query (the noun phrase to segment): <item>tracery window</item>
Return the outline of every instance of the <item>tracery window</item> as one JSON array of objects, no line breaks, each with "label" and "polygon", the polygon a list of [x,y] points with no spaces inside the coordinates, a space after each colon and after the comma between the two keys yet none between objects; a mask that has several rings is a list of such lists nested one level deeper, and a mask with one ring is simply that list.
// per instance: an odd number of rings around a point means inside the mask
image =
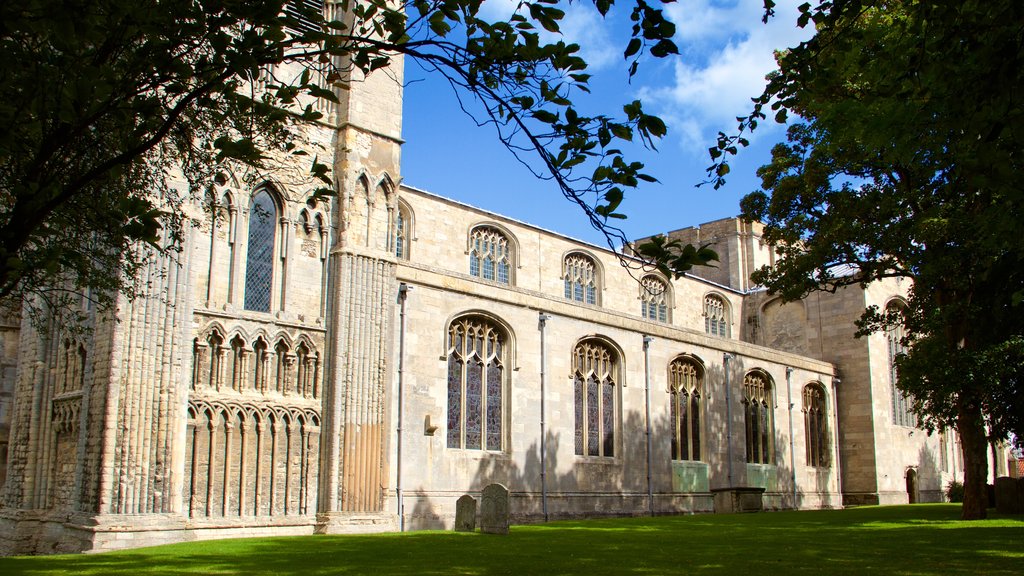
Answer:
[{"label": "tracery window", "polygon": [[828,431],[827,426],[827,409],[825,393],[822,387],[816,383],[806,385],[803,392],[803,405],[806,445],[806,461],[808,466],[819,467],[829,467]]},{"label": "tracery window", "polygon": [[618,363],[617,355],[605,343],[591,338],[578,343],[573,352],[573,367],[575,422],[575,454],[580,455],[614,457],[615,443],[615,388],[617,379]]},{"label": "tracery window", "polygon": [[640,297],[642,309],[642,316],[647,319],[654,320],[661,322],[668,322],[669,298],[668,287],[665,282],[655,276],[649,275],[641,279]]},{"label": "tracery window", "polygon": [[747,374],[744,379],[743,388],[743,401],[744,406],[747,462],[758,464],[771,464],[773,460],[773,446],[772,437],[773,425],[772,410],[773,406],[771,385],[766,375],[760,372],[756,371]]},{"label": "tracery window", "polygon": [[714,294],[705,295],[704,304],[705,330],[707,334],[723,337],[729,337],[729,326],[728,309],[724,300],[720,297]]},{"label": "tracery window", "polygon": [[563,275],[564,279],[565,297],[568,299],[589,304],[596,305],[599,284],[596,265],[590,257],[580,253],[573,253],[565,256]]},{"label": "tracery window", "polygon": [[466,316],[452,321],[448,331],[448,448],[498,450],[503,449],[503,409],[507,337],[503,330],[487,320],[476,316]]},{"label": "tracery window", "polygon": [[690,460],[697,461],[701,459],[701,440],[702,370],[696,362],[687,358],[677,358],[669,365],[669,387],[671,398],[671,416],[672,436],[671,447],[673,460]]},{"label": "tracery window", "polygon": [[511,255],[508,237],[495,228],[488,226],[478,226],[470,232],[470,274],[484,279],[506,284],[511,284]]},{"label": "tracery window", "polygon": [[409,231],[411,223],[408,209],[401,203],[399,203],[395,223],[394,251],[396,257],[400,259],[409,259]]},{"label": "tracery window", "polygon": [[273,278],[275,234],[277,225],[277,207],[269,192],[264,189],[254,194],[250,207],[245,283],[245,298],[244,309],[269,313],[271,305],[271,290]]},{"label": "tracery window", "polygon": [[889,326],[886,332],[888,347],[889,368],[893,424],[908,427],[917,427],[916,415],[912,412],[913,397],[902,392],[897,386],[898,378],[896,362],[898,356],[906,353],[906,347],[903,342],[905,334],[902,322],[902,314],[904,306],[899,301],[892,301],[886,306],[887,316],[899,316],[901,320]]}]

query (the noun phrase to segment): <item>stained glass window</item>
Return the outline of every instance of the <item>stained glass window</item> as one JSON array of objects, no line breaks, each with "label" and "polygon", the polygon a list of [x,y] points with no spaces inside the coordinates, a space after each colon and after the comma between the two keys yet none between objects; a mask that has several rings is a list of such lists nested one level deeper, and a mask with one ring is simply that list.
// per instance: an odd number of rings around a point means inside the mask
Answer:
[{"label": "stained glass window", "polygon": [[729,322],[726,304],[722,298],[714,294],[710,294],[705,297],[704,302],[705,332],[709,334],[724,337],[729,337]]},{"label": "stained glass window", "polygon": [[899,318],[898,322],[894,320],[886,332],[888,346],[890,383],[892,407],[892,420],[895,425],[910,427],[917,427],[916,415],[912,412],[913,397],[902,392],[897,386],[898,376],[896,362],[899,356],[906,353],[906,347],[903,341],[905,334],[902,322],[902,313],[904,305],[896,300],[888,304],[886,308],[887,314],[890,318]]},{"label": "stained glass window", "polygon": [[803,405],[806,445],[806,461],[809,466],[820,467],[825,467],[829,466],[828,436],[827,429],[825,393],[821,385],[816,383],[805,386],[803,394]]},{"label": "stained glass window", "polygon": [[597,296],[598,284],[597,268],[593,260],[587,256],[579,253],[574,253],[566,256],[564,263],[564,273],[565,297],[568,299],[595,305],[597,304]]},{"label": "stained glass window", "polygon": [[509,240],[505,235],[495,228],[487,226],[478,226],[471,231],[470,238],[470,274],[484,279],[506,284],[511,284],[511,267],[512,257]]},{"label": "stained glass window", "polygon": [[669,388],[671,396],[672,460],[701,460],[700,438],[702,385],[700,368],[692,359],[679,358],[672,361],[669,367]]},{"label": "stained glass window", "polygon": [[766,375],[758,371],[747,373],[744,379],[743,390],[743,401],[744,407],[747,463],[768,464],[773,463],[772,446],[772,414],[773,403],[771,395],[771,386]]},{"label": "stained glass window", "polygon": [[606,344],[596,340],[585,340],[576,345],[573,355],[573,373],[575,405],[575,451],[577,455],[603,456],[608,457],[614,456],[615,446],[615,389],[617,374],[617,356]]},{"label": "stained glass window", "polygon": [[662,322],[668,322],[668,289],[666,284],[657,277],[649,275],[643,278],[641,282],[640,295],[642,315],[645,318]]},{"label": "stained glass window", "polygon": [[471,316],[457,319],[450,325],[448,333],[449,350],[448,355],[448,447],[453,448],[481,450],[501,450],[503,446],[504,355],[506,350],[504,333],[485,319]]},{"label": "stained glass window", "polygon": [[245,310],[269,312],[271,307],[271,290],[273,278],[275,233],[278,221],[276,206],[267,190],[261,190],[253,197],[250,209],[245,284]]}]

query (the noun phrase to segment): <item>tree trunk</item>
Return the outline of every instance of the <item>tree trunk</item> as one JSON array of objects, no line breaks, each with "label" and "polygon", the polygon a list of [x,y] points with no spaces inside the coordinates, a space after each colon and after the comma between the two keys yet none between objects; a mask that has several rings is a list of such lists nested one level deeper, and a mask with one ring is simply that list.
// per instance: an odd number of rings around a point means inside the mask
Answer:
[{"label": "tree trunk", "polygon": [[958,402],[958,430],[961,439],[964,459],[964,496],[961,519],[966,520],[984,519],[987,515],[987,439],[980,408],[975,404],[961,398]]}]

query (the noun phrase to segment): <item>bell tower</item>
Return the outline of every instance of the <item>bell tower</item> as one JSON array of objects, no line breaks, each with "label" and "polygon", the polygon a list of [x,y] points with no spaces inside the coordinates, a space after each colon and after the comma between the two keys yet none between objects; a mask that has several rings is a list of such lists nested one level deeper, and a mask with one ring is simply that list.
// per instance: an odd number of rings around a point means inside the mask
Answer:
[{"label": "bell tower", "polygon": [[392,65],[367,75],[352,69],[341,81],[334,118],[333,167],[338,209],[334,211],[337,233],[330,253],[327,324],[327,357],[317,525],[316,530],[321,533],[390,529],[393,519],[384,511],[388,478],[386,451],[389,377],[388,352],[392,338],[391,320],[397,289],[393,241],[400,167],[403,77],[402,55],[392,55]]}]

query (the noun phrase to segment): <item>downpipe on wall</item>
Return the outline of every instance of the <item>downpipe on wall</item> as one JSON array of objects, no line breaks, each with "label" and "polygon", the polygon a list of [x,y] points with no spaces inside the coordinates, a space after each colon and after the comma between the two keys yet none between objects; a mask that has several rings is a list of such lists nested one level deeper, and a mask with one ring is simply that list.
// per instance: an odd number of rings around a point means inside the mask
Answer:
[{"label": "downpipe on wall", "polygon": [[732,423],[730,371],[730,362],[735,356],[731,353],[727,352],[723,354],[723,361],[725,377],[726,424],[727,452],[727,479],[729,488],[733,488],[733,462],[732,439]]},{"label": "downpipe on wall", "polygon": [[797,507],[797,488],[796,479],[795,456],[794,424],[793,419],[793,410],[794,406],[791,393],[791,380],[794,369],[791,367],[786,367],[786,377],[789,429],[789,439],[792,497],[792,505],[795,510]]},{"label": "downpipe on wall", "polygon": [[540,336],[540,451],[542,503],[542,509],[545,523],[549,520],[547,497],[546,468],[546,423],[545,419],[546,411],[546,348],[545,341],[546,323],[551,317],[541,311],[538,316]]},{"label": "downpipe on wall", "polygon": [[406,302],[409,292],[414,288],[403,282],[399,284],[398,301],[400,307],[399,344],[397,378],[397,409],[396,474],[396,490],[397,510],[400,531],[404,533],[405,525],[404,504],[402,482],[403,415],[404,395],[404,366],[406,323]]},{"label": "downpipe on wall", "polygon": [[654,516],[654,510],[653,491],[652,482],[652,449],[651,426],[650,397],[650,364],[649,351],[650,345],[655,339],[648,335],[643,335],[643,344],[645,367],[645,422],[646,444],[646,475],[649,515]]}]

